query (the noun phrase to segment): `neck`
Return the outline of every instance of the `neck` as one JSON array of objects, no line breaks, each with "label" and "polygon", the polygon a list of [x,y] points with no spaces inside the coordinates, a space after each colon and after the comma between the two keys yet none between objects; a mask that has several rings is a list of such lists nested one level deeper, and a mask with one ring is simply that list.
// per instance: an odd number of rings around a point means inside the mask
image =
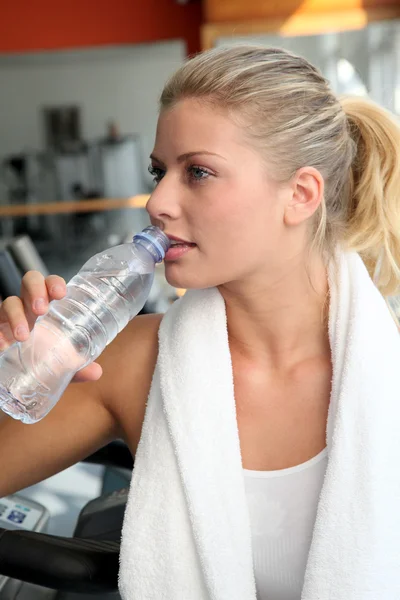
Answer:
[{"label": "neck", "polygon": [[326,269],[321,258],[315,257],[305,265],[303,256],[296,256],[279,269],[279,276],[267,276],[259,273],[245,281],[230,283],[219,288],[225,300],[230,344],[242,357],[254,361],[268,361],[272,366],[285,368],[312,356],[326,356],[330,353],[327,327],[328,283]]}]

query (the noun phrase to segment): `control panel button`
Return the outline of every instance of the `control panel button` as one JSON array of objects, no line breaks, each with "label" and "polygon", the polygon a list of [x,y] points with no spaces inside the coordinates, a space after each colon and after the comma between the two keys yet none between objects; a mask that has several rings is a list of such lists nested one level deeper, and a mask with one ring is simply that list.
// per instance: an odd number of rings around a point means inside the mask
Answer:
[{"label": "control panel button", "polygon": [[21,523],[25,520],[26,516],[26,514],[20,511],[16,510],[12,510],[8,516],[7,519],[12,522],[20,524]]}]

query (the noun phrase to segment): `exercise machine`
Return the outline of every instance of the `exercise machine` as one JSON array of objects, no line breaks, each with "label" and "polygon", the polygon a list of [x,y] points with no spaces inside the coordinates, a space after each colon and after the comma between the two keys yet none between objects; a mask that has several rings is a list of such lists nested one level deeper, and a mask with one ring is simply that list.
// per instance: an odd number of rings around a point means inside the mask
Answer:
[{"label": "exercise machine", "polygon": [[[86,600],[91,597],[101,600],[116,600],[120,598],[117,588],[118,580],[120,539],[128,492],[128,486],[91,500],[81,511],[72,537],[68,538],[45,534],[45,529],[50,516],[46,507],[17,494],[0,499],[0,600]],[[129,450],[125,444],[117,440],[87,458],[86,462],[105,465],[109,469],[117,468],[123,471],[132,472],[133,460]]]}]

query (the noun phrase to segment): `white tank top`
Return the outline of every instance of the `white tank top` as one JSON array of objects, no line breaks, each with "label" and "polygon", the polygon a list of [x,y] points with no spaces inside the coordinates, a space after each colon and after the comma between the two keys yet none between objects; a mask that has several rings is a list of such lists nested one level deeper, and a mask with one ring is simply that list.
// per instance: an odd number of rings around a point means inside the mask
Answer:
[{"label": "white tank top", "polygon": [[276,471],[254,471],[244,469],[245,486],[251,526],[254,567],[257,591],[257,600],[300,600],[319,498],[326,469],[328,457],[326,449],[306,463],[290,468]]}]

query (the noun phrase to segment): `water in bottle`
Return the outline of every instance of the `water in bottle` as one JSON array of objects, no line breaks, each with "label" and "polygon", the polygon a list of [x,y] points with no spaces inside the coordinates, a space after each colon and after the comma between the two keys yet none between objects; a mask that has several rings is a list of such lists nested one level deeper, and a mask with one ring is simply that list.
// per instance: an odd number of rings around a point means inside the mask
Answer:
[{"label": "water in bottle", "polygon": [[0,355],[0,408],[14,418],[26,423],[35,423],[44,417],[54,406],[77,371],[94,361],[114,338],[143,307],[149,294],[154,278],[155,265],[163,260],[170,245],[170,239],[157,227],[150,226],[134,236],[133,242],[120,245],[93,256],[68,283],[66,296],[62,299],[52,301],[46,314],[38,318],[29,338],[23,342],[16,342]]}]

